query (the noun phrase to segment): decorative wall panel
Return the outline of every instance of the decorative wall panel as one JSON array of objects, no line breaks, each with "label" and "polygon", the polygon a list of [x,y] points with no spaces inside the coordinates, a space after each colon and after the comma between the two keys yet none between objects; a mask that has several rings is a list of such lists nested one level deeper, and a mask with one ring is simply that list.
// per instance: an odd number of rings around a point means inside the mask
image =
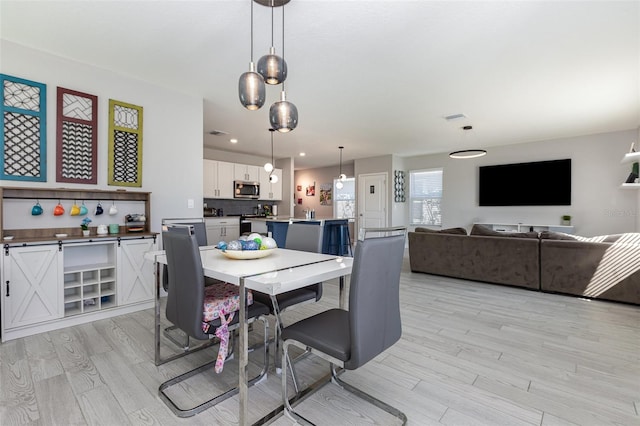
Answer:
[{"label": "decorative wall panel", "polygon": [[57,156],[56,181],[63,182],[97,184],[97,96],[58,87],[57,92]]},{"label": "decorative wall panel", "polygon": [[394,196],[395,194],[394,202],[405,202],[406,198],[405,197],[405,191],[404,187],[405,181],[405,172],[396,170],[394,173]]},{"label": "decorative wall panel", "polygon": [[0,107],[2,134],[2,143],[0,149],[0,179],[11,180],[46,182],[46,85],[44,84],[7,75],[0,73],[0,81],[2,89]]},{"label": "decorative wall panel", "polygon": [[109,104],[109,144],[108,185],[142,187],[142,145],[143,107],[129,104],[110,99]]}]

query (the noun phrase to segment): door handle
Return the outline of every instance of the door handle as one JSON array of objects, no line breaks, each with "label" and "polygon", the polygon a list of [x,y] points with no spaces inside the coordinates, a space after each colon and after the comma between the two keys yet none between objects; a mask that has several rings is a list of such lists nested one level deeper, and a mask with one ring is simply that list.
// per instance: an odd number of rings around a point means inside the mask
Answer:
[{"label": "door handle", "polygon": [[7,279],[6,284],[6,297],[9,297],[10,295],[10,289],[9,282]]}]

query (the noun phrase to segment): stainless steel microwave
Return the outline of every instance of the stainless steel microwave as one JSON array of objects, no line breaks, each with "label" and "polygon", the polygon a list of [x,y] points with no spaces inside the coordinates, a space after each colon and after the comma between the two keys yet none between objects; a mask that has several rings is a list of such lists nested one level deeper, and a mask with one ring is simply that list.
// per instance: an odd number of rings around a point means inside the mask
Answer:
[{"label": "stainless steel microwave", "polygon": [[258,182],[234,181],[234,198],[255,199],[259,199],[260,193],[260,186]]}]

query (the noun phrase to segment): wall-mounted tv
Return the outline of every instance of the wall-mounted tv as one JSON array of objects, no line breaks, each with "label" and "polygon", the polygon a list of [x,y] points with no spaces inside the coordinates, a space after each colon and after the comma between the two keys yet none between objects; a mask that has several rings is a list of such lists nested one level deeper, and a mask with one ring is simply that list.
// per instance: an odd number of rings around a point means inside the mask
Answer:
[{"label": "wall-mounted tv", "polygon": [[556,160],[486,166],[479,167],[479,206],[560,206],[571,205],[571,159]]}]

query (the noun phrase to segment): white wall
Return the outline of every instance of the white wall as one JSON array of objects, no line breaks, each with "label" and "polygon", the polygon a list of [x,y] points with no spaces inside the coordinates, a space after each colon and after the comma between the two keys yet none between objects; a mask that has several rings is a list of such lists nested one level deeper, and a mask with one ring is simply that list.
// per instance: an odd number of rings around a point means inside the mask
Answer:
[{"label": "white wall", "polygon": [[[618,132],[531,143],[489,148],[486,156],[475,159],[463,160],[450,159],[447,154],[432,155],[404,158],[404,166],[406,171],[443,167],[443,228],[461,226],[469,228],[474,222],[530,223],[559,225],[561,215],[570,214],[577,234],[587,236],[637,231],[638,191],[619,189],[630,171],[630,165],[621,165],[620,160],[629,149],[631,142],[638,141],[638,131],[631,130]],[[551,160],[564,158],[572,158],[572,206],[498,207],[479,207],[477,197],[478,166],[534,161]],[[408,224],[408,210],[404,222]],[[517,181],[514,185],[517,191]]]},{"label": "white wall", "polygon": [[[202,215],[203,103],[201,99],[115,73],[32,49],[4,40],[0,40],[0,72],[17,77],[47,84],[47,183],[0,181],[2,186],[39,187],[56,187],[140,191],[151,192],[152,221],[151,230],[159,232],[162,217],[194,217]],[[98,96],[98,185],[83,185],[55,182],[56,134],[56,86],[79,91]],[[108,99],[114,99],[143,107],[143,175],[141,188],[127,188],[107,185]],[[187,208],[187,199],[194,199],[194,209]],[[136,212],[120,211],[123,215]]]}]

